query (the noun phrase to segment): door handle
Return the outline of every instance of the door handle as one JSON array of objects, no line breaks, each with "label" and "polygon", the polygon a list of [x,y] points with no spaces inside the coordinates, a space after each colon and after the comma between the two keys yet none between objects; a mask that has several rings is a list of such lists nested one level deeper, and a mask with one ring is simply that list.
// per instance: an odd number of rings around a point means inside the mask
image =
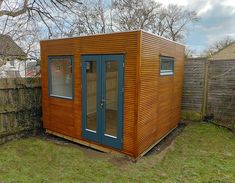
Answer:
[{"label": "door handle", "polygon": [[102,103],[104,102],[101,102],[100,107],[102,109],[104,104]]},{"label": "door handle", "polygon": [[103,98],[105,97],[102,97],[100,106],[101,110],[104,106],[104,103],[107,101]]},{"label": "door handle", "polygon": [[103,96],[101,102],[102,100],[102,103],[106,102],[106,100],[104,98]]}]

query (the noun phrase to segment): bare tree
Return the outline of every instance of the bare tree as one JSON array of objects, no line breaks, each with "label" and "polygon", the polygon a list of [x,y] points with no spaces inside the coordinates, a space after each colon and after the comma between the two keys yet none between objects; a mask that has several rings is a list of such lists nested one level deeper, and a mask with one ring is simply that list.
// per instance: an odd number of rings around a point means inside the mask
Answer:
[{"label": "bare tree", "polygon": [[226,38],[222,38],[221,40],[216,41],[211,44],[202,52],[202,56],[206,57],[210,57],[211,56],[217,52],[222,50],[223,49],[228,46],[235,41],[235,40],[230,37],[224,37]]},{"label": "bare tree", "polygon": [[168,38],[174,41],[178,41],[183,40],[186,34],[187,28],[190,24],[195,22],[199,20],[199,17],[198,17],[196,12],[194,11],[189,11],[180,6],[176,5],[168,5],[168,6],[165,10],[165,20],[167,24],[167,28],[163,35]]},{"label": "bare tree", "polygon": [[66,1],[62,0],[49,0],[51,1],[43,0],[17,0],[13,2],[6,0],[0,0],[0,17],[2,16],[17,17],[26,14],[28,19],[33,18],[37,15],[46,26],[47,26],[47,24],[46,20],[49,19],[53,21],[55,21],[55,19],[52,11],[56,11],[61,12],[68,11],[72,12],[72,7],[77,4],[81,4],[82,3],[78,0],[70,0]]},{"label": "bare tree", "polygon": [[86,0],[82,3],[84,4],[78,9],[77,18],[79,19],[80,27],[84,28],[82,29],[80,29],[80,34],[91,34],[104,33],[109,32],[108,29],[109,20],[108,11],[108,7],[104,2],[103,0]]},{"label": "bare tree", "polygon": [[190,58],[195,57],[196,53],[196,51],[187,46],[185,49],[185,56],[186,58]]},{"label": "bare tree", "polygon": [[198,20],[196,13],[185,9],[176,5],[170,5],[167,7],[163,7],[162,4],[158,3],[154,0],[112,0],[111,5],[105,0],[50,0],[17,0],[13,1],[5,0],[0,0],[0,23],[4,26],[0,26],[0,33],[9,35],[24,47],[25,52],[29,53],[32,55],[38,55],[34,50],[39,50],[38,40],[48,38],[67,37],[109,32],[142,29],[176,41],[180,41],[184,38],[188,28],[188,26]]},{"label": "bare tree", "polygon": [[117,30],[126,30],[143,29],[149,31],[158,35],[163,36],[175,41],[182,41],[186,34],[189,25],[199,20],[197,13],[193,11],[189,11],[180,6],[176,5],[169,5],[165,7],[155,1],[151,0],[147,1],[148,0],[114,0],[112,4],[113,12],[113,19]]},{"label": "bare tree", "polygon": [[151,26],[150,31],[151,29],[151,32],[160,36],[164,36],[164,35],[166,32],[168,28],[167,21],[166,23],[166,18],[167,14],[165,12],[165,8],[161,7],[161,8],[158,15],[157,15],[155,20]]},{"label": "bare tree", "polygon": [[11,36],[22,47],[23,47],[26,53],[30,53],[36,55],[35,50],[39,51],[39,40],[43,38],[49,38],[53,36],[57,36],[59,31],[60,33],[68,30],[66,29],[61,29],[64,27],[60,25],[62,24],[67,25],[65,26],[70,27],[70,20],[71,16],[76,16],[73,10],[82,5],[79,0],[70,0],[66,1],[62,0],[17,0],[13,1],[5,0],[0,0],[0,22],[3,26],[0,27],[0,34],[6,34]]},{"label": "bare tree", "polygon": [[153,26],[155,22],[160,10],[161,4],[154,2],[156,1],[150,0],[114,0],[112,3],[113,14],[112,14],[114,25],[113,25],[116,30],[123,30],[121,31],[140,29],[150,30]]},{"label": "bare tree", "polygon": [[23,5],[20,7],[17,6],[18,3],[21,4],[18,2],[16,2],[14,7],[11,6],[11,4],[14,4],[8,1],[2,0],[0,0],[0,16],[5,16],[3,15],[14,17],[16,17],[25,13],[26,13],[29,7],[29,0],[25,0],[23,1]]}]

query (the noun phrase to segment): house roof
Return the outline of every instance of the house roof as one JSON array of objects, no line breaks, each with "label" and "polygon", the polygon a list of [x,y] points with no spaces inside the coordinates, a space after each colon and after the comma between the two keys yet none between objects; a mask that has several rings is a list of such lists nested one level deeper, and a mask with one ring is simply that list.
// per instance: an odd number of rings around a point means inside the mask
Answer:
[{"label": "house roof", "polygon": [[211,60],[235,60],[235,41],[233,42],[227,46],[217,52],[211,56],[212,57],[208,59]]},{"label": "house roof", "polygon": [[26,56],[25,52],[17,45],[9,35],[6,35],[0,34],[0,56]]}]

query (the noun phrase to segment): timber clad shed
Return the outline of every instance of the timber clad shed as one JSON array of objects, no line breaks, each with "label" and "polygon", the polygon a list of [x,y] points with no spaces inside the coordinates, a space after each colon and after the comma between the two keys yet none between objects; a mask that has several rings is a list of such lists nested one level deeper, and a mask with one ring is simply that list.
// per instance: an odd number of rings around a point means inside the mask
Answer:
[{"label": "timber clad shed", "polygon": [[43,125],[48,132],[97,149],[105,151],[121,152],[130,156],[136,158],[142,155],[173,129],[175,128],[180,120],[181,100],[183,81],[184,57],[184,46],[175,42],[154,35],[141,30],[135,31],[86,36],[71,38],[41,41],[41,60],[43,103]]}]

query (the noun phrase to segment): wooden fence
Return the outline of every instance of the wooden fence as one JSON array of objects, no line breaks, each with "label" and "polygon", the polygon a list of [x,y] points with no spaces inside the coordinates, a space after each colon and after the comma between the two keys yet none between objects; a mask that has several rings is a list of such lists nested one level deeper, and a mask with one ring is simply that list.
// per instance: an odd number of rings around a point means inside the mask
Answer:
[{"label": "wooden fence", "polygon": [[182,106],[183,113],[188,113],[193,116],[196,114],[202,118],[209,119],[228,127],[235,128],[235,60],[208,60],[204,58],[198,58],[196,59],[188,59],[185,64],[184,84]]},{"label": "wooden fence", "polygon": [[28,133],[32,133],[32,131],[40,127],[41,123],[41,112],[42,114],[41,105],[41,93],[40,78],[9,78],[7,79],[0,79],[0,144],[12,139],[23,136]]},{"label": "wooden fence", "polygon": [[204,95],[205,76],[205,72],[204,74],[206,60],[204,59],[191,59],[185,62],[184,81],[183,95],[182,104],[182,108],[185,110],[189,111],[193,111],[201,114],[203,105]]}]

